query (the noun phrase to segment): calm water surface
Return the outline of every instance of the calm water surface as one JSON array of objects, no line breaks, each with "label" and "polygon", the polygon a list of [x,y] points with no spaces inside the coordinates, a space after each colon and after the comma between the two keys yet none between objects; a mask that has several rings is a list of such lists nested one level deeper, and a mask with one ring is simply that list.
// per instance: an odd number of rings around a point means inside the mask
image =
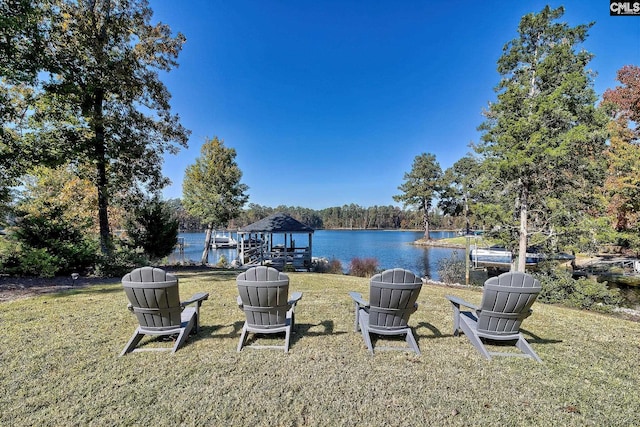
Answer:
[{"label": "calm water surface", "polygon": [[[376,258],[380,269],[396,268],[396,267],[408,269],[421,276],[439,280],[438,265],[440,260],[452,257],[464,260],[464,249],[458,249],[416,246],[411,244],[422,237],[423,232],[403,231],[356,230],[318,230],[313,235],[313,256],[339,260],[346,271],[352,258]],[[200,261],[206,233],[180,233],[179,236],[185,239],[185,250],[183,254],[177,251],[169,257],[169,262]],[[640,310],[640,288],[620,288],[621,294],[625,300],[624,305]],[[216,264],[223,255],[229,263],[237,258],[237,249],[219,249],[210,251],[209,263]],[[454,237],[455,232],[437,231],[430,234],[433,239]],[[294,234],[294,239],[301,246],[307,244],[307,234]],[[282,243],[282,235],[274,235],[274,244]],[[485,277],[473,278],[473,281],[483,282]]]},{"label": "calm water surface", "polygon": [[[453,256],[464,259],[464,251],[447,248],[421,247],[411,244],[423,236],[423,232],[403,231],[356,230],[318,230],[313,235],[313,256],[339,260],[342,264],[344,269],[348,269],[350,261],[354,258],[376,258],[381,269],[396,268],[396,267],[408,269],[421,276],[427,276],[435,280],[439,279],[437,271],[439,260]],[[199,261],[201,256],[205,237],[205,233],[180,233],[179,237],[185,238],[185,250],[183,255],[176,252],[172,255],[170,261]],[[219,249],[210,251],[209,263],[216,264],[222,255],[230,262],[237,258],[237,251],[233,249]],[[455,232],[445,232],[438,231],[430,233],[432,238],[443,238],[455,236]],[[298,245],[305,245],[307,241],[307,234],[293,235]],[[281,243],[278,239],[283,237],[274,234],[274,244]]]}]

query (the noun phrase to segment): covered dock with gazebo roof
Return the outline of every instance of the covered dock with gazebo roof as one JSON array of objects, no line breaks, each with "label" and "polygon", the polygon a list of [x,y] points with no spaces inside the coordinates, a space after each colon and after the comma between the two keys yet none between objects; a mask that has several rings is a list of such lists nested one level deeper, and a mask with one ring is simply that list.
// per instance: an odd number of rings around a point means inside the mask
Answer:
[{"label": "covered dock with gazebo roof", "polygon": [[[238,258],[244,266],[259,265],[269,265],[282,270],[289,266],[296,270],[310,270],[312,263],[312,240],[314,229],[304,224],[287,214],[283,213],[276,213],[238,230]],[[300,239],[301,234],[305,236]]]}]

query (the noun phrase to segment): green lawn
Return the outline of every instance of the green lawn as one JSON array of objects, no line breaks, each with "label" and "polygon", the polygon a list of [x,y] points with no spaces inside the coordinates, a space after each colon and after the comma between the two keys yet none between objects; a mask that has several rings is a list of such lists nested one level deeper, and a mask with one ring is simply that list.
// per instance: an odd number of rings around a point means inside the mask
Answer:
[{"label": "green lawn", "polygon": [[[454,294],[479,303],[480,290],[425,285],[419,299],[420,309],[411,317],[423,355],[401,352],[382,352],[370,357],[360,334],[353,332],[353,306],[346,292],[353,290],[367,294],[367,279],[344,276],[292,272],[290,291],[305,292],[296,313],[297,329],[289,354],[274,350],[245,350],[235,353],[244,314],[235,305],[235,272],[178,272],[183,299],[200,290],[212,294],[202,307],[201,332],[176,353],[143,352],[117,357],[137,324],[126,308],[125,294],[119,285],[102,285],[0,304],[0,323],[3,332],[0,339],[0,424],[4,426],[173,425],[218,425],[349,426],[364,425],[407,426],[436,425],[629,426],[640,425],[640,324],[609,316],[535,303],[534,313],[524,324],[525,334],[544,363],[522,358],[482,359],[465,337],[452,337],[451,311],[445,294]],[[152,342],[146,346],[171,345]]]}]

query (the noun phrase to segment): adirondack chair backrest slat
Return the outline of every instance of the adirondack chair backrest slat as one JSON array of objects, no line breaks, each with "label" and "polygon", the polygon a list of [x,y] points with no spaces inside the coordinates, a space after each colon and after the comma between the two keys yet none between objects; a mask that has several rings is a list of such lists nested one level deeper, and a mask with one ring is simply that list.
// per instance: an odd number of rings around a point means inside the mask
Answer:
[{"label": "adirondack chair backrest slat", "polygon": [[372,277],[370,281],[369,308],[369,325],[374,327],[391,328],[401,328],[407,326],[410,315],[416,311],[416,301],[422,286],[422,280],[411,272],[403,269],[391,269]]},{"label": "adirondack chair backrest slat", "polygon": [[182,308],[180,304],[178,281],[176,277],[160,269],[148,267],[144,267],[135,270],[123,277],[122,282],[125,292],[141,327],[156,328],[171,328],[180,325]]},{"label": "adirondack chair backrest slat", "polygon": [[479,332],[490,335],[510,335],[518,332],[523,320],[530,315],[532,305],[535,301],[541,289],[539,281],[527,274],[519,272],[513,272],[490,278],[485,282],[482,301],[478,318],[477,328]]},{"label": "adirondack chair backrest slat", "polygon": [[241,299],[248,324],[252,326],[273,327],[278,327],[286,324],[286,315],[289,308],[288,301],[289,279],[287,275],[271,267],[260,266],[252,268],[241,274],[236,279],[239,295]]}]

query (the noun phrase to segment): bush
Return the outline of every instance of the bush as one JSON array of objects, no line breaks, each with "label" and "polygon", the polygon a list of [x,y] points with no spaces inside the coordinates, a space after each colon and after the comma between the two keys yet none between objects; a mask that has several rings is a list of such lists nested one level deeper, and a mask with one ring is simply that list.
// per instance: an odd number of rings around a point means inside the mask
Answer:
[{"label": "bush", "polygon": [[16,246],[16,251],[3,257],[0,266],[3,271],[9,274],[19,276],[54,277],[59,270],[60,261],[58,257],[49,253],[46,249],[40,248],[28,248],[21,250]]},{"label": "bush", "polygon": [[438,267],[437,271],[441,281],[448,284],[464,282],[466,265],[464,260],[460,260],[457,256],[457,252],[453,251],[450,257],[441,259],[438,262]]},{"label": "bush", "polygon": [[344,274],[344,270],[342,264],[338,259],[333,258],[329,261],[329,265],[328,272],[332,274]]},{"label": "bush", "polygon": [[84,271],[94,263],[98,246],[97,239],[88,233],[88,224],[81,221],[75,222],[71,219],[64,216],[64,207],[50,203],[44,202],[39,206],[39,210],[33,209],[29,211],[17,209],[17,225],[6,238],[14,243],[14,255],[10,257],[9,263],[4,265],[12,274],[33,276],[48,277]]},{"label": "bush", "polygon": [[362,259],[358,258],[353,258],[350,263],[349,270],[349,274],[354,276],[361,277],[366,277],[368,278],[374,275],[378,270],[378,263],[377,259],[373,258],[366,258]]},{"label": "bush", "polygon": [[101,277],[121,277],[138,267],[148,265],[148,262],[144,255],[120,242],[114,248],[109,256],[101,256],[96,263],[93,275]]},{"label": "bush", "polygon": [[132,213],[127,219],[125,227],[134,247],[141,247],[151,260],[160,259],[170,255],[173,251],[177,242],[178,230],[179,224],[168,204],[157,197],[148,199],[144,199],[138,207],[133,209]]},{"label": "bush", "polygon": [[344,274],[342,263],[338,260],[334,258],[327,260],[323,258],[314,260],[313,267],[314,272],[322,273],[339,274]]},{"label": "bush", "polygon": [[603,311],[607,312],[620,305],[622,301],[618,289],[609,289],[606,282],[600,283],[595,280],[582,277],[576,280],[572,276],[570,272],[565,270],[555,269],[556,270],[543,271],[536,274],[542,285],[542,290],[539,295],[538,300],[544,303],[560,303],[569,306],[589,310]]},{"label": "bush", "polygon": [[225,256],[223,255],[221,255],[218,260],[217,264],[216,265],[217,268],[228,268],[229,266],[229,264]]}]

